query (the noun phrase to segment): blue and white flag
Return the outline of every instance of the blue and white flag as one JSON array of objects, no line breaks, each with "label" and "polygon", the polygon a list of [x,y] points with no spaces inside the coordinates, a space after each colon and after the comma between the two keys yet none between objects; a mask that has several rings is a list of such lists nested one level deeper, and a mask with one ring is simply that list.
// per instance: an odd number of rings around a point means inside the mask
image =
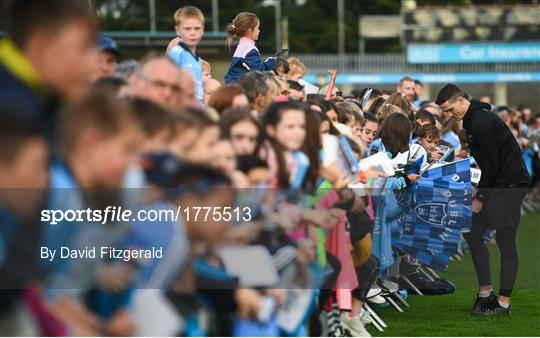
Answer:
[{"label": "blue and white flag", "polygon": [[424,172],[413,191],[411,206],[406,216],[400,224],[400,235],[392,240],[393,247],[416,258],[422,263],[438,270],[445,270],[449,258],[457,252],[462,232],[469,231],[471,223],[471,204],[472,200],[471,191],[470,161],[467,159],[432,168]]},{"label": "blue and white flag", "polygon": [[[372,254],[379,260],[379,268],[381,271],[389,267],[394,263],[394,259],[392,249],[392,236],[391,223],[387,221],[387,214],[390,202],[387,199],[388,193],[381,196],[373,196],[373,200],[375,207],[375,217],[372,234]],[[395,202],[395,198],[394,200],[391,202]]]}]

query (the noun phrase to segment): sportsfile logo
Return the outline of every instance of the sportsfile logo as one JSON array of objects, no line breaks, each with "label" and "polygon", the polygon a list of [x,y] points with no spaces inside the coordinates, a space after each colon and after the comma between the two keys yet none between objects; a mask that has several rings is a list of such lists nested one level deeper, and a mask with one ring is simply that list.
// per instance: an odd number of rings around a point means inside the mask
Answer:
[{"label": "sportsfile logo", "polygon": [[102,224],[106,224],[110,221],[122,221],[124,222],[129,221],[132,214],[132,210],[123,209],[119,206],[108,206],[104,209],[93,209],[89,208],[82,210],[75,210],[69,209],[65,210],[51,209],[46,209],[41,211],[41,221],[55,225],[62,221],[75,222],[98,222]]},{"label": "sportsfile logo", "polygon": [[184,220],[188,222],[207,221],[221,222],[219,221],[231,222],[250,221],[252,217],[251,207],[236,208],[228,207],[210,207],[206,206],[196,207],[185,207],[179,206],[175,209],[141,209],[134,213],[132,210],[124,208],[120,206],[108,206],[104,209],[94,209],[90,208],[79,210],[68,209],[64,210],[56,209],[45,209],[41,211],[41,221],[52,225],[56,225],[62,222],[78,222],[99,223],[103,225],[112,222],[128,222],[132,221],[151,222],[177,222],[180,220]]}]

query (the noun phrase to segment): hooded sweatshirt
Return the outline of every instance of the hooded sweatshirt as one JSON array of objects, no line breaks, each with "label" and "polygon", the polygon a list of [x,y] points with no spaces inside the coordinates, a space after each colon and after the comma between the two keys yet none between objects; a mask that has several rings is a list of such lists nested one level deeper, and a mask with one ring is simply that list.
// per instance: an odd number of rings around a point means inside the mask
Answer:
[{"label": "hooded sweatshirt", "polygon": [[492,112],[489,104],[483,103],[477,100],[472,100],[463,120],[463,126],[466,130],[468,139],[470,145],[471,153],[482,171],[481,178],[478,187],[477,199],[481,200],[489,192],[485,189],[492,188],[497,188],[517,186],[526,186],[531,182],[521,154],[521,150],[515,138],[508,127],[496,114]]}]

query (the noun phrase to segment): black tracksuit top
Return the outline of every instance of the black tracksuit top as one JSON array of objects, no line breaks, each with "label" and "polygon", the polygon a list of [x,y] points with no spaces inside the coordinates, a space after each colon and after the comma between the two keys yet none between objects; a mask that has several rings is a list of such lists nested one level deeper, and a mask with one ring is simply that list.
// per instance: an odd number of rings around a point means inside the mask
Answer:
[{"label": "black tracksuit top", "polygon": [[514,136],[506,124],[502,121],[498,115],[491,111],[491,105],[475,100],[470,100],[470,106],[463,119],[463,126],[466,130],[471,153],[478,164],[482,172],[478,188],[482,195],[488,194],[487,188],[496,188],[516,186],[527,186],[530,182],[530,178],[523,159],[521,150]]}]

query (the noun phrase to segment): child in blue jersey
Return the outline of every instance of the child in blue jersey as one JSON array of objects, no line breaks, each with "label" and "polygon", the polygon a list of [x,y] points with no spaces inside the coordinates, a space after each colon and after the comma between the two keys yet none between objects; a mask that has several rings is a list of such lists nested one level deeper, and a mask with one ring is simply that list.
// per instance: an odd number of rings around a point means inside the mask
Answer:
[{"label": "child in blue jersey", "polygon": [[48,166],[49,152],[44,127],[37,119],[30,119],[24,110],[2,105],[0,111],[0,270],[2,290],[0,292],[0,325],[3,335],[11,334],[16,335],[21,333],[29,323],[22,322],[11,325],[1,325],[28,311],[17,305],[23,300],[25,288],[30,288],[39,278],[40,255],[36,254],[40,244],[40,224],[36,216],[43,207],[43,201],[48,180]]},{"label": "child in blue jersey", "polygon": [[[63,113],[60,121],[59,140],[59,156],[52,162],[50,170],[50,179],[45,210],[77,211],[92,208],[104,210],[106,205],[114,206],[121,205],[116,194],[103,194],[102,191],[116,191],[120,188],[127,169],[137,158],[141,130],[139,124],[134,120],[132,112],[125,102],[104,93],[93,93],[84,100]],[[55,259],[41,259],[42,269],[46,275],[42,284],[45,290],[47,309],[56,316],[72,335],[132,335],[127,313],[108,311],[107,316],[98,316],[105,312],[96,312],[85,301],[90,299],[95,301],[88,292],[92,289],[113,289],[117,286],[116,282],[127,283],[131,274],[124,270],[102,270],[104,261],[97,253],[94,259],[59,259],[59,251]],[[130,226],[131,222],[98,222],[86,217],[76,218],[65,218],[54,225],[50,215],[41,215],[41,246],[57,249],[63,246],[79,249],[96,247],[97,252],[101,246],[116,246]],[[125,323],[118,332],[107,332],[108,324],[120,319]]]},{"label": "child in blue jersey", "polygon": [[444,154],[444,153],[439,146],[442,136],[441,131],[432,125],[424,125],[419,128],[417,132],[418,138],[418,144],[422,146],[425,149],[427,157],[427,163],[431,163],[440,160]]},{"label": "child in blue jersey", "polygon": [[228,34],[227,43],[229,47],[233,37],[239,37],[240,41],[234,53],[230,67],[224,78],[226,83],[237,82],[242,75],[252,70],[270,71],[276,67],[276,58],[270,56],[266,61],[262,61],[259,51],[255,45],[255,43],[258,39],[260,31],[260,21],[256,14],[248,12],[240,12],[235,18],[231,24],[229,24],[227,30]]},{"label": "child in blue jersey", "polygon": [[196,88],[196,98],[200,105],[204,106],[203,73],[203,61],[196,53],[197,46],[201,40],[204,33],[204,16],[200,9],[192,6],[186,6],[177,10],[174,15],[176,33],[179,37],[178,42],[175,46],[168,50],[168,54],[180,68],[184,68],[192,74],[195,80]]},{"label": "child in blue jersey", "polygon": [[[394,257],[392,249],[392,232],[398,229],[399,215],[403,214],[402,205],[398,205],[396,194],[399,191],[409,187],[417,182],[420,176],[414,173],[410,173],[397,176],[388,177],[384,186],[385,191],[383,195],[374,197],[375,209],[375,220],[373,234],[373,253],[378,259],[381,272],[392,265],[394,261]],[[383,121],[377,134],[377,138],[371,142],[369,153],[378,152],[384,152],[391,159],[396,157],[399,153],[412,152],[409,143],[412,127],[408,117],[401,113],[390,113]]]}]

